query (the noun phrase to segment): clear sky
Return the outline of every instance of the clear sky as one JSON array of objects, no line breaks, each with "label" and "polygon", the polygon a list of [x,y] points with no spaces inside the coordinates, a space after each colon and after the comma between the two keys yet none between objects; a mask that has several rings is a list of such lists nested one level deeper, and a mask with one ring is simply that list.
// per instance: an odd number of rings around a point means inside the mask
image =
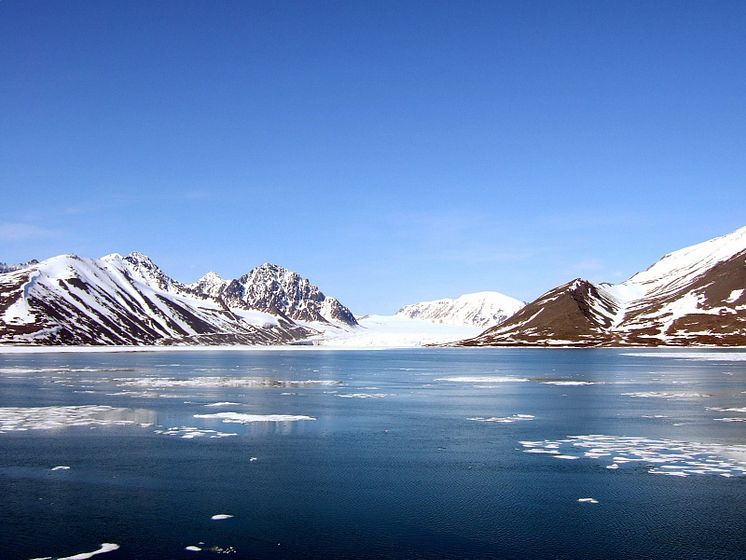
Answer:
[{"label": "clear sky", "polygon": [[746,222],[746,2],[452,1],[283,2],[2,0],[0,12],[0,261],[16,262],[68,252],[97,257],[112,252],[144,251],[175,279],[191,282],[209,270],[233,278],[268,260],[298,271],[358,313],[392,312],[405,303],[494,289],[527,301],[576,276],[619,282],[670,251],[734,230]]}]

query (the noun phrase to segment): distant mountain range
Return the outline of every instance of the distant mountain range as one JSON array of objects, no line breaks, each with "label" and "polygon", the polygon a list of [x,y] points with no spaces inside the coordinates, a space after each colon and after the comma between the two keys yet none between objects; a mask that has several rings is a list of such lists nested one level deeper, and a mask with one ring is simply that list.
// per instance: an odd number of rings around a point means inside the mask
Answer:
[{"label": "distant mountain range", "polygon": [[472,325],[482,327],[494,326],[504,321],[525,306],[524,302],[498,292],[489,291],[467,294],[463,295],[455,299],[443,299],[418,303],[405,306],[397,312],[397,316],[413,319],[419,319],[441,324],[452,325]]},{"label": "distant mountain range", "polygon": [[351,327],[358,324],[351,312],[334,298],[328,298],[315,286],[295,273],[273,264],[263,264],[236,280],[225,280],[211,272],[193,284],[184,284],[170,278],[150,259],[139,252],[124,256],[113,253],[98,260],[66,255],[6,268],[6,272],[0,274],[0,343],[51,345],[284,344],[301,341],[320,334],[316,327]]},{"label": "distant mountain range", "polygon": [[597,346],[627,345],[650,346],[721,345],[725,346],[746,345],[746,226],[730,234],[667,254],[655,264],[620,284],[595,283],[579,278],[548,291],[504,322],[471,339],[458,343],[464,346],[520,346],[524,345]]},{"label": "distant mountain range", "polygon": [[181,283],[166,275],[151,259],[141,253],[113,254],[95,260],[70,254],[17,265],[0,264],[0,344],[31,345],[130,345],[305,344],[332,341],[339,346],[364,340],[365,345],[397,345],[409,341],[447,342],[455,332],[474,337],[453,344],[463,346],[573,346],[746,345],[746,226],[730,234],[668,254],[651,267],[620,284],[595,283],[579,278],[552,289],[528,304],[496,292],[483,292],[404,306],[394,317],[376,317],[360,326],[349,309],[298,274],[275,264],[263,264],[237,279],[226,280],[211,271],[192,284]]}]

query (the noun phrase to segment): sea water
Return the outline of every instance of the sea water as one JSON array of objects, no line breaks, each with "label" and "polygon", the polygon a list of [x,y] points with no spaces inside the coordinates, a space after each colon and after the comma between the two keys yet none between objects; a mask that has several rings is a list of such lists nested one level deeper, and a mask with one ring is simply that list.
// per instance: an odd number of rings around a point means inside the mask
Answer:
[{"label": "sea water", "polygon": [[419,349],[374,351],[185,351],[130,353],[0,354],[0,559],[60,558],[137,559],[228,558],[285,558],[706,559],[746,559],[746,352],[721,350],[537,349]]}]

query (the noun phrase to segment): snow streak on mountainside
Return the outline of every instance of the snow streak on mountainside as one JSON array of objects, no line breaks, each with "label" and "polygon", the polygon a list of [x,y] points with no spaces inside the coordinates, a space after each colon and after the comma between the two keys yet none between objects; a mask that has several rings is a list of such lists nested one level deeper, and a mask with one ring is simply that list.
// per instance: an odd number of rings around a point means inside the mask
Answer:
[{"label": "snow streak on mountainside", "polygon": [[525,303],[498,292],[477,292],[479,293],[466,294],[454,299],[443,299],[418,303],[405,306],[397,312],[398,316],[429,321],[435,323],[451,325],[467,325],[485,327],[493,326],[501,323],[525,306]]},{"label": "snow streak on mountainside", "polygon": [[511,345],[746,345],[746,226],[730,234],[668,254],[652,266],[618,285],[596,284],[578,279],[549,291],[503,323],[461,343],[466,346]]},{"label": "snow streak on mountainside", "polygon": [[[248,275],[239,280],[225,281],[210,273],[194,284],[183,284],[170,278],[146,256],[137,252],[125,256],[114,254],[98,259],[89,259],[71,255],[63,255],[0,274],[0,343],[29,344],[281,344],[305,339],[319,333],[312,327],[314,321],[334,321],[338,324],[355,324],[349,310],[332,298],[327,298],[307,280],[273,265],[263,265],[282,274],[283,284],[279,286],[266,277]],[[248,293],[273,294],[279,303],[261,304],[244,295]],[[309,322],[302,327],[290,318],[302,314]],[[268,286],[254,286],[252,282],[267,282]],[[310,311],[319,308],[316,316]]]}]

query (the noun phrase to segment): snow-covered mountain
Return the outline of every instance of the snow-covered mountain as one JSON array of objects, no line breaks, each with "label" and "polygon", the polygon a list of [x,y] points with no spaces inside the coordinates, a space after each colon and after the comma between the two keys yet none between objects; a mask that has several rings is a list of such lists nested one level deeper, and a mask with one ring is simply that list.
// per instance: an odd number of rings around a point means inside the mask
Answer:
[{"label": "snow-covered mountain", "polygon": [[746,345],[746,226],[731,233],[666,255],[655,264],[620,284],[594,284],[582,279],[577,279],[551,290],[529,304],[505,322],[461,343],[468,346],[505,345]]},{"label": "snow-covered mountain", "polygon": [[294,320],[356,326],[357,322],[351,312],[336,299],[324,295],[319,288],[300,276],[296,273],[274,264],[265,263],[229,284],[222,293],[229,305],[242,303],[248,307],[272,314],[288,317]]},{"label": "snow-covered mountain", "polygon": [[501,323],[525,306],[523,302],[495,291],[487,291],[462,295],[455,299],[444,299],[422,302],[405,306],[397,312],[397,316],[413,319],[425,320],[430,322],[449,325],[469,325],[483,327],[493,326]]},{"label": "snow-covered mountain", "polygon": [[[37,262],[0,274],[0,343],[36,344],[279,344],[302,340],[319,333],[313,327],[314,323],[349,325],[356,324],[350,311],[333,298],[327,298],[306,279],[274,265],[264,265],[254,271],[270,269],[282,277],[281,283],[267,275],[250,273],[238,280],[226,281],[211,273],[192,284],[183,284],[171,278],[141,252],[125,256],[114,254],[98,259],[64,255]],[[292,319],[301,315],[306,322],[302,326]],[[256,299],[248,294],[264,294],[264,299]]]}]

